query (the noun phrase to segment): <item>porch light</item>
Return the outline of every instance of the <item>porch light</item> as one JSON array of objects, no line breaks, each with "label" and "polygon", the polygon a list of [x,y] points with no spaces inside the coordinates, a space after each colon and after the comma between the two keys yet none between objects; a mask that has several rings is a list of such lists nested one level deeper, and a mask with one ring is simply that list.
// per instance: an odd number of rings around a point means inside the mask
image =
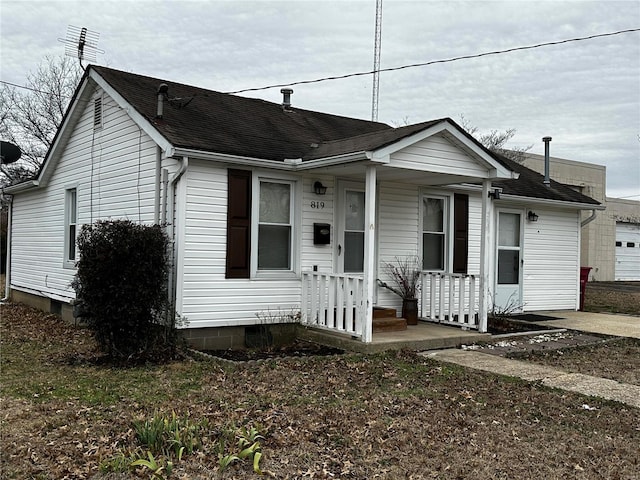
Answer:
[{"label": "porch light", "polygon": [[527,217],[528,221],[533,222],[537,222],[539,217],[536,213],[532,211],[528,211]]},{"label": "porch light", "polygon": [[315,181],[313,187],[315,194],[320,195],[325,195],[327,190],[327,187],[323,185],[320,181]]},{"label": "porch light", "polygon": [[501,197],[501,193],[502,189],[500,188],[494,188],[493,191],[489,192],[488,196],[494,200],[499,200]]}]

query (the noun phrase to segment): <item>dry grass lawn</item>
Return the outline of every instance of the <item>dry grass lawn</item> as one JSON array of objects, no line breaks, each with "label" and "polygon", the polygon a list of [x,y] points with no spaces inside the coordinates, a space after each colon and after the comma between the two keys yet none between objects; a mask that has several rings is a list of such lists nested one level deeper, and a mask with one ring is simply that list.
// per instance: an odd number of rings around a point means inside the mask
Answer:
[{"label": "dry grass lawn", "polygon": [[162,366],[115,368],[95,363],[96,353],[88,332],[62,323],[59,319],[16,304],[0,306],[2,437],[0,443],[0,478],[13,479],[153,478],[148,467],[129,470],[122,468],[122,458],[147,457],[147,449],[135,436],[134,421],[175,414],[198,439],[197,450],[179,459],[156,452],[153,459],[162,467],[172,457],[175,466],[167,478],[186,479],[226,478],[235,479],[260,478],[245,459],[221,471],[219,459],[240,450],[235,446],[243,428],[256,427],[264,438],[258,439],[262,455],[259,465],[268,477],[284,479],[449,479],[453,478],[496,479],[637,479],[640,471],[640,412],[636,409],[509,378],[439,364],[409,352],[286,359],[236,365],[215,361],[187,360]]}]

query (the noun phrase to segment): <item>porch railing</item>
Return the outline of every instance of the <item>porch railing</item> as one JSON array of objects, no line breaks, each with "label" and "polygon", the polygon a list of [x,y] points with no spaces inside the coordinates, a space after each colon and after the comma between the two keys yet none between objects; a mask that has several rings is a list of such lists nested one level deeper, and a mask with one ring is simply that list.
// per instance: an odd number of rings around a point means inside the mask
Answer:
[{"label": "porch railing", "polygon": [[302,272],[302,323],[319,328],[324,328],[358,337],[362,336],[365,313],[364,282],[361,276],[342,274],[311,272]]},{"label": "porch railing", "polygon": [[479,278],[474,275],[452,274],[437,272],[422,272],[421,277],[421,295],[419,316],[424,319],[468,328],[477,329],[479,321],[478,306]]}]

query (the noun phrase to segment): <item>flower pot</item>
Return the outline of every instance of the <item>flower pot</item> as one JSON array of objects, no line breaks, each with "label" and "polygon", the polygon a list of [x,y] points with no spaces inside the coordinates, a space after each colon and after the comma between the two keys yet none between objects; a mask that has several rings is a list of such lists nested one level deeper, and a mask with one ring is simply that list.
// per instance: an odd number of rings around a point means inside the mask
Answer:
[{"label": "flower pot", "polygon": [[408,325],[418,325],[418,299],[414,298],[404,298],[402,305],[402,317],[406,320]]}]

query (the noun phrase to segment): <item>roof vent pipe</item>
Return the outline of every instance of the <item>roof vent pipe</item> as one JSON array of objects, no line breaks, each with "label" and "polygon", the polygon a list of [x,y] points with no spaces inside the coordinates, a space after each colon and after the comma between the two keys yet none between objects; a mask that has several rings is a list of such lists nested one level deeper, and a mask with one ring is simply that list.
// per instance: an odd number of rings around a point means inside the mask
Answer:
[{"label": "roof vent pipe", "polygon": [[283,101],[282,105],[285,110],[289,110],[291,106],[291,96],[293,93],[293,89],[289,88],[284,88],[280,91],[283,95]]},{"label": "roof vent pipe", "polygon": [[553,138],[548,136],[547,136],[542,138],[542,140],[545,144],[545,161],[544,180],[543,182],[545,186],[550,187],[550,175],[549,173],[550,167],[549,144]]},{"label": "roof vent pipe", "polygon": [[163,83],[158,86],[157,92],[158,99],[157,104],[157,108],[156,119],[163,119],[163,106],[164,98],[167,96],[168,88],[167,84]]}]

